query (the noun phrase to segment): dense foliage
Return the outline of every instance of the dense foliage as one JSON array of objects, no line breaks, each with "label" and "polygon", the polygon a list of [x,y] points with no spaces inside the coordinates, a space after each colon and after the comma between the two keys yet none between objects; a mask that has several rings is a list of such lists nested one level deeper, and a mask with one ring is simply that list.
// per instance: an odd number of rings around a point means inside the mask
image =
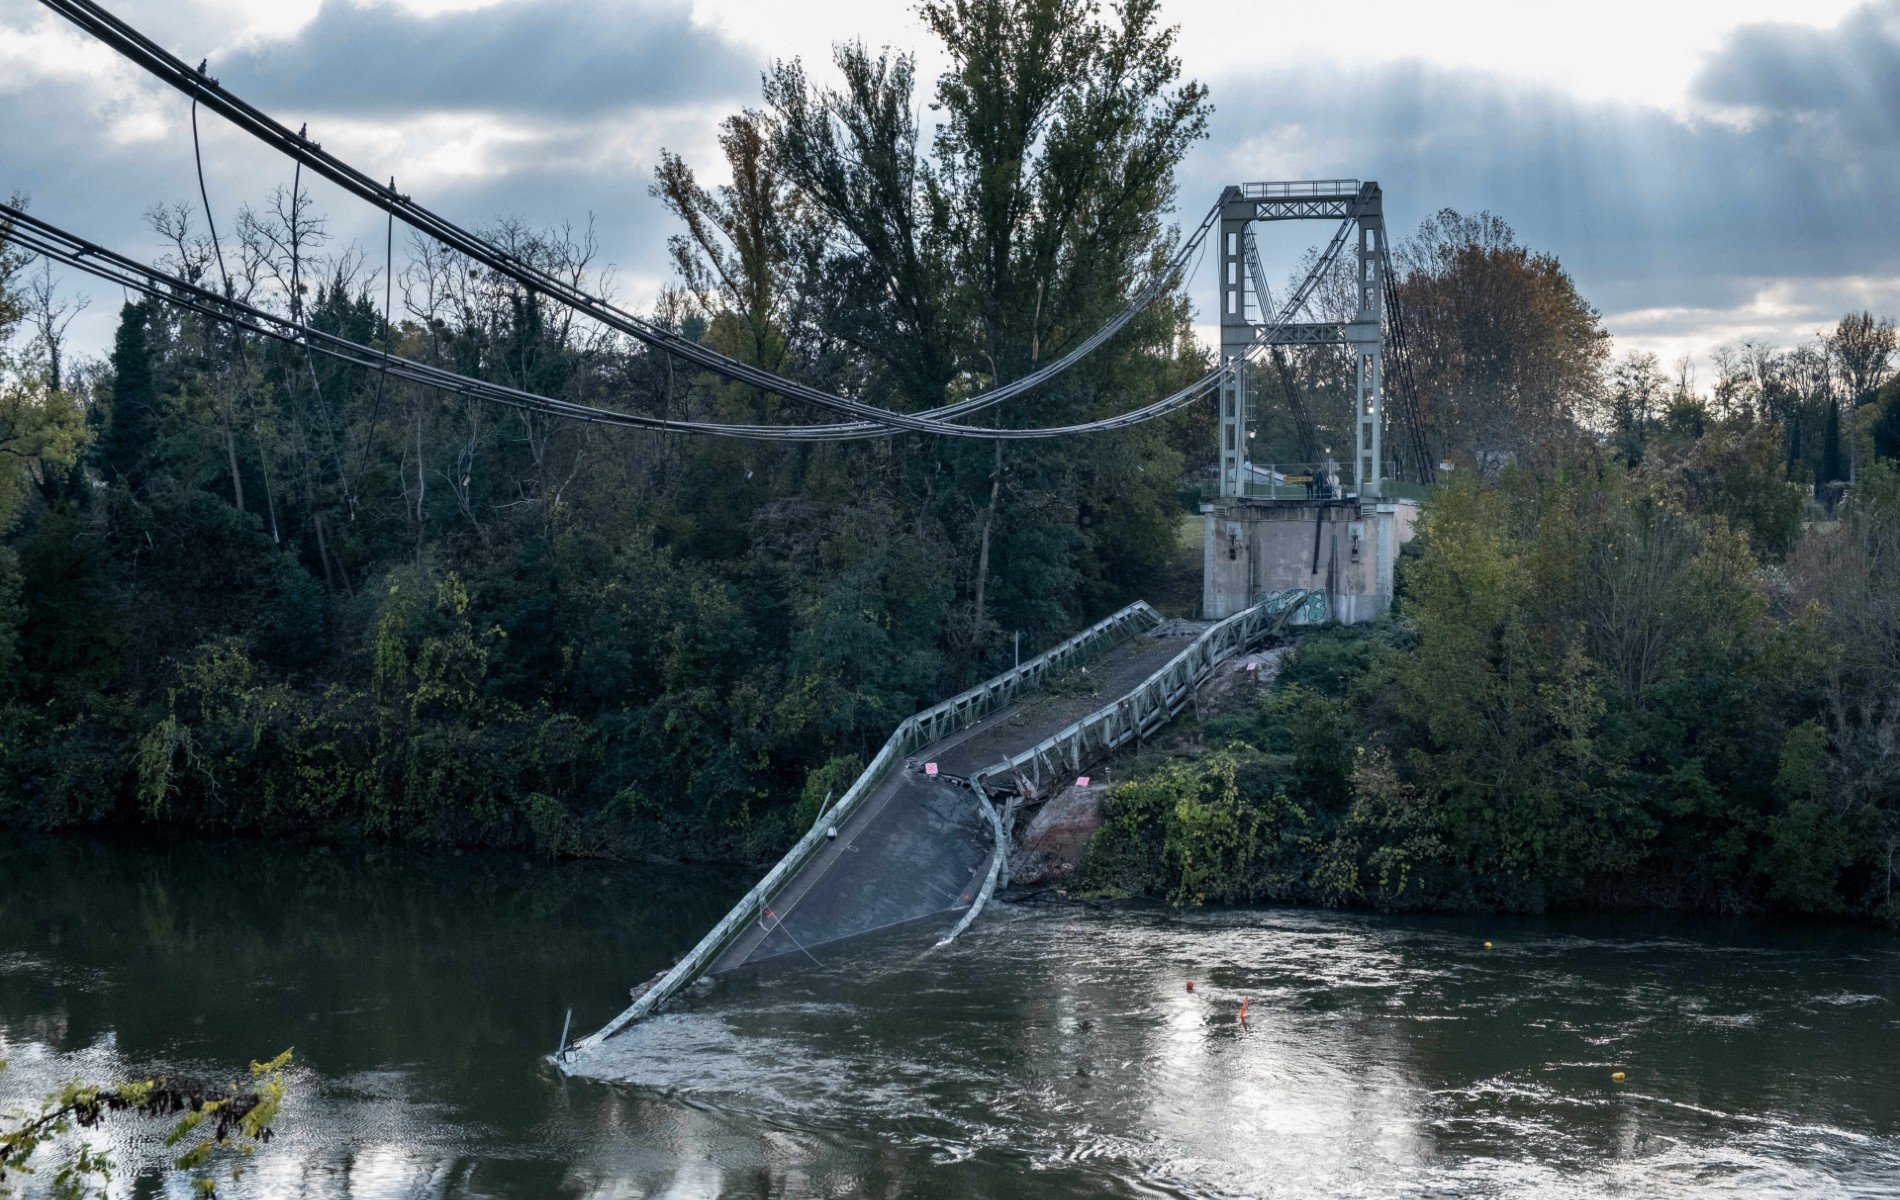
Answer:
[{"label": "dense foliage", "polygon": [[1427,501],[1418,553],[1406,556],[1401,613],[1376,627],[1311,634],[1291,658],[1281,686],[1256,707],[1209,722],[1206,754],[1165,759],[1113,792],[1091,866],[1093,887],[1191,902],[1275,899],[1402,908],[1656,903],[1733,911],[1762,907],[1868,914],[1900,922],[1893,867],[1900,844],[1900,545],[1900,473],[1869,466],[1833,526],[1809,532],[1782,571],[1765,572],[1746,533],[1681,489],[1677,477],[1605,460],[1537,476],[1513,470],[1496,486],[1451,485]]},{"label": "dense foliage", "polygon": [[1397,255],[1426,441],[1448,465],[1401,563],[1395,615],[1374,628],[1307,635],[1280,686],[1255,709],[1210,720],[1194,752],[1151,758],[1110,796],[1087,880],[1097,891],[1165,896],[1176,902],[1279,900],[1401,908],[1543,908],[1555,905],[1650,903],[1731,911],[1764,908],[1862,914],[1900,923],[1894,871],[1900,851],[1900,473],[1900,385],[1893,378],[1894,324],[1862,312],[1791,351],[1758,341],[1716,348],[1713,386],[1699,390],[1688,360],[1667,375],[1654,355],[1636,352],[1608,362],[1605,331],[1554,257],[1526,250],[1499,219],[1445,212],[1431,218]]},{"label": "dense foliage", "polygon": [[[770,853],[794,827],[801,798],[869,756],[901,717],[995,670],[1013,646],[1047,644],[1139,594],[1172,553],[1183,464],[1170,427],[1010,447],[914,437],[813,445],[718,442],[600,430],[444,397],[207,324],[152,300],[125,304],[108,363],[63,364],[65,305],[28,287],[28,263],[12,254],[0,274],[0,344],[16,346],[0,394],[0,821],[44,826],[143,821],[525,845],[561,852],[733,857]],[[1018,376],[1096,328],[1166,260],[1176,164],[1205,126],[1204,89],[1185,82],[1153,2],[1102,12],[1077,0],[944,0],[922,10],[952,64],[933,92],[936,132],[920,131],[911,58],[842,46],[832,86],[785,62],[769,73],[763,107],[727,121],[721,141],[732,183],[707,188],[678,156],[664,156],[653,189],[685,229],[673,244],[682,284],[662,299],[656,319],[736,357],[899,409],[927,409]],[[306,194],[289,190],[220,224],[222,245],[188,206],[153,210],[174,271],[366,342],[524,389],[684,418],[825,420],[763,394],[689,372],[424,243],[337,249]],[[1151,309],[1079,368],[996,416],[1041,425],[1135,406],[1205,370],[1181,303]],[[517,256],[598,287],[587,231],[491,229]]]},{"label": "dense foliage", "polygon": [[[907,714],[1005,664],[1014,641],[1043,646],[1158,584],[1215,443],[1206,409],[1108,436],[1005,444],[918,437],[802,445],[707,441],[599,429],[439,395],[227,331],[148,299],[125,304],[108,361],[70,363],[57,289],[0,244],[0,825],[166,824],[530,846],[551,852],[759,858],[783,845]],[[1900,816],[1900,485],[1900,398],[1892,323],[1854,314],[1811,345],[1722,347],[1710,388],[1640,352],[1611,363],[1601,321],[1554,256],[1526,248],[1497,216],[1441,212],[1398,246],[1396,287],[1409,323],[1418,425],[1387,438],[1414,478],[1447,464],[1401,572],[1398,614],[1373,630],[1310,636],[1265,704],[1207,727],[1208,752],[1166,762],[1116,789],[1092,857],[1093,886],[1190,902],[1283,899],[1405,907],[1641,902],[1874,913],[1891,920]],[[794,61],[767,72],[761,105],[723,123],[721,184],[665,152],[651,189],[681,225],[656,321],[738,359],[899,409],[929,409],[1024,375],[1095,330],[1166,261],[1176,169],[1209,113],[1149,0],[929,0],[920,11],[949,58],[922,129],[912,58],[845,44],[823,82]],[[216,244],[187,205],[152,210],[175,271],[351,338],[518,388],[675,417],[749,422],[823,419],[630,344],[425,242],[341,251],[295,187],[241,212]],[[980,419],[1049,425],[1136,407],[1205,369],[1180,297],[1155,305],[1072,372]],[[1350,359],[1308,348],[1261,362],[1256,458],[1312,462],[1352,435]],[[488,232],[519,258],[598,288],[591,234],[502,224]],[[1319,314],[1345,320],[1356,289],[1345,267],[1316,296]]]}]

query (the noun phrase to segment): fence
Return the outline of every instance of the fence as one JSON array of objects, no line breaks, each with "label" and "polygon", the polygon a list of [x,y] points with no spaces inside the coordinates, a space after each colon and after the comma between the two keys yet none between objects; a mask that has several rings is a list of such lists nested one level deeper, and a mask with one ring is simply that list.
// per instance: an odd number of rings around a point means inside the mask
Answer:
[{"label": "fence", "polygon": [[1356,196],[1360,189],[1360,181],[1353,179],[1334,179],[1330,180],[1286,181],[1244,183],[1237,185],[1244,198],[1252,199],[1290,197],[1290,198]]},{"label": "fence", "polygon": [[1252,646],[1296,618],[1303,624],[1324,619],[1325,598],[1323,593],[1297,589],[1267,595],[1251,607],[1212,626],[1184,650],[1126,696],[1071,725],[1019,755],[972,776],[976,786],[1012,787],[1027,799],[1038,798],[1049,783],[1073,777],[1087,765],[1131,741],[1145,736],[1177,714],[1217,665]]},{"label": "fence", "polygon": [[1026,798],[1035,799],[1048,770],[1060,765],[1062,779],[1081,771],[1087,764],[1171,718],[1218,664],[1287,624],[1318,624],[1326,619],[1326,598],[1324,592],[1297,590],[1262,595],[1250,609],[1213,627],[1122,700],[1065,728],[1026,753],[972,777],[970,783],[994,828],[998,850],[987,879],[973,905],[938,945],[948,945],[969,927],[997,887],[1008,883],[1007,850],[1011,819],[1018,798],[1012,796],[1000,817],[986,783],[997,783],[1006,777]]}]

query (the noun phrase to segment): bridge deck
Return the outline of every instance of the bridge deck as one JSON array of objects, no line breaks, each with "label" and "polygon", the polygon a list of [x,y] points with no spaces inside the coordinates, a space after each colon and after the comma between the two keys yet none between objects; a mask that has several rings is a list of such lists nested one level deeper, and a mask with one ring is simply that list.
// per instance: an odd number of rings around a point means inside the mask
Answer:
[{"label": "bridge deck", "polygon": [[[1137,686],[1192,642],[1200,627],[1134,638],[1050,683],[1049,688],[914,753],[912,766],[892,773],[838,829],[838,833],[765,906],[765,913],[726,947],[709,969],[718,972],[786,954],[810,953],[817,946],[889,926],[968,908],[987,874],[995,847],[993,831],[974,794],[956,781],[1030,748]],[[923,772],[925,763],[937,762],[940,774],[934,779]]]},{"label": "bridge deck", "polygon": [[1207,626],[1177,622],[1157,633],[1138,637],[1048,686],[1045,690],[932,748],[941,770],[961,779],[1000,764],[1131,691],[1190,644]]}]

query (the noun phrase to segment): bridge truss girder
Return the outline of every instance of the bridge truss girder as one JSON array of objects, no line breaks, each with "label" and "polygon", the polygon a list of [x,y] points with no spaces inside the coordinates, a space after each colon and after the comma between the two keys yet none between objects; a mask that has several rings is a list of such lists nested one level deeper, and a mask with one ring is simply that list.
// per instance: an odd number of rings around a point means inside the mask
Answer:
[{"label": "bridge truss girder", "polygon": [[[1266,345],[1343,345],[1352,348],[1355,361],[1355,440],[1352,474],[1357,495],[1372,499],[1382,495],[1382,414],[1385,233],[1381,191],[1377,182],[1326,180],[1241,184],[1227,188],[1221,199],[1219,295],[1222,363],[1231,367],[1221,386],[1220,491],[1225,498],[1245,495],[1251,413],[1244,364],[1249,349],[1264,341]],[[1248,305],[1249,280],[1255,295],[1264,296],[1267,289],[1249,231],[1253,222],[1313,219],[1353,220],[1357,226],[1355,262],[1356,310],[1352,322],[1290,324],[1272,328],[1261,325]]]}]

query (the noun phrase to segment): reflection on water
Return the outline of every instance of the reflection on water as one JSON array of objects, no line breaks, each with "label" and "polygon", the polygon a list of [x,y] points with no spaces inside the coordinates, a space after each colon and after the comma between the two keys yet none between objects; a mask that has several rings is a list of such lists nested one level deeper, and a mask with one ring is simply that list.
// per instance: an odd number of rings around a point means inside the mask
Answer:
[{"label": "reflection on water", "polygon": [[[34,840],[0,848],[0,1059],[0,1107],[78,1075],[217,1074],[294,1044],[298,1063],[282,1132],[231,1195],[304,1197],[834,1195],[1900,1195],[1900,938],[1867,929],[1643,918],[1403,919],[1285,910],[1184,914],[1161,909],[1004,906],[943,952],[900,929],[804,961],[725,978],[583,1061],[588,1078],[561,1080],[540,1064],[571,1005],[577,1030],[590,1029],[710,925],[747,882],[743,874],[441,854]],[[113,1148],[127,1165],[163,1161],[149,1129],[121,1124]],[[122,1194],[155,1194],[150,1173]]]}]

